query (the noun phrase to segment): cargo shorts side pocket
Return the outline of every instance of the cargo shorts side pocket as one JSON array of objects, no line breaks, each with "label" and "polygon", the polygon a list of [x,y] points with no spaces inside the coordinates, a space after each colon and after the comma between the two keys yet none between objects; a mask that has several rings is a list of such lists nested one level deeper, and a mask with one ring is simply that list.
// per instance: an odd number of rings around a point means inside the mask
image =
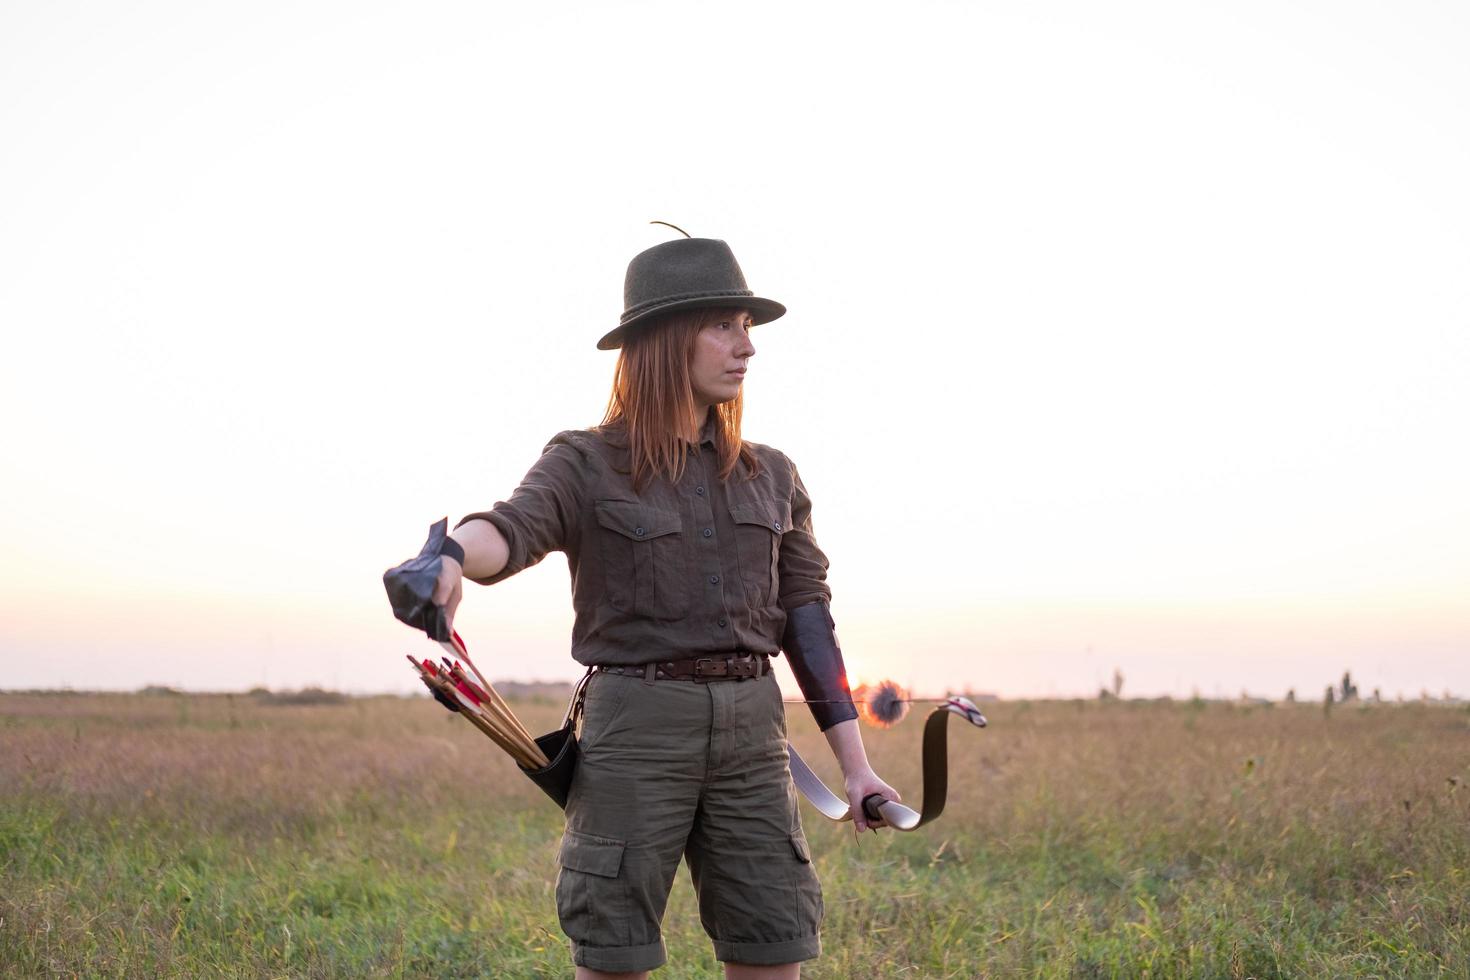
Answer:
[{"label": "cargo shorts side pocket", "polygon": [[560,869],[556,885],[556,903],[561,926],[566,935],[576,943],[594,947],[616,947],[632,945],[626,883],[621,873],[626,842],[583,834],[568,830],[563,835],[558,861]]},{"label": "cargo shorts side pocket", "polygon": [[811,862],[811,854],[803,831],[799,829],[790,836],[790,846],[794,858],[793,879],[793,907],[804,930],[803,935],[816,935],[819,931],[825,910],[821,885]]}]

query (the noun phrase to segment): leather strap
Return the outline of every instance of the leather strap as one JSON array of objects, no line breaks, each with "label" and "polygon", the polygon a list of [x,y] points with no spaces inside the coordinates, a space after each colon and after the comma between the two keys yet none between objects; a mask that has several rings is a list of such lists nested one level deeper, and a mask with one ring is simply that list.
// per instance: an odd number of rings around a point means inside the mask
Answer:
[{"label": "leather strap", "polygon": [[574,731],[583,712],[587,687],[594,669],[590,666],[582,677],[575,685],[564,716],[562,728]]},{"label": "leather strap", "polygon": [[658,661],[644,665],[621,665],[599,666],[599,671],[627,675],[642,676],[646,679],[683,680],[698,682],[751,679],[763,676],[771,671],[769,654],[748,653],[740,655],[693,657],[676,660]]}]

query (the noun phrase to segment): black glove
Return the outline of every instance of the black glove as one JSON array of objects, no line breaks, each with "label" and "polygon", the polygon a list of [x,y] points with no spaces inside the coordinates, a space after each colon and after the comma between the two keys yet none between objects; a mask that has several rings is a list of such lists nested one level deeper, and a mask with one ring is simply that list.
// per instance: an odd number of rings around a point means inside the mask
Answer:
[{"label": "black glove", "polygon": [[817,601],[788,610],[782,645],[789,658],[794,676],[820,729],[824,731],[841,722],[857,718],[859,713],[853,703],[842,656],[827,602]]},{"label": "black glove", "polygon": [[434,605],[432,599],[443,565],[441,556],[447,554],[463,565],[464,553],[462,546],[447,536],[447,517],[431,525],[428,539],[419,555],[385,572],[383,580],[395,617],[409,626],[425,631],[430,638],[439,641],[449,641],[451,634],[444,607]]}]

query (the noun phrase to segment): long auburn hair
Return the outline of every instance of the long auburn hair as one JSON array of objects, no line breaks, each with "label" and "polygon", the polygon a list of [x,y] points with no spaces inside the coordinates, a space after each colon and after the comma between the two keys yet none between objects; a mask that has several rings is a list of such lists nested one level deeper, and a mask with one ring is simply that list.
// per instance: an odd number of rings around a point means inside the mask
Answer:
[{"label": "long auburn hair", "polygon": [[[605,427],[621,424],[626,429],[635,494],[639,493],[661,473],[675,483],[682,475],[686,460],[686,443],[681,434],[696,410],[690,374],[696,336],[705,325],[735,314],[740,307],[716,307],[676,311],[624,338],[616,364],[608,405],[601,424]],[[724,482],[743,459],[750,479],[760,472],[759,463],[740,435],[743,400],[743,390],[731,401],[713,406],[715,416],[714,437],[719,479]]]}]

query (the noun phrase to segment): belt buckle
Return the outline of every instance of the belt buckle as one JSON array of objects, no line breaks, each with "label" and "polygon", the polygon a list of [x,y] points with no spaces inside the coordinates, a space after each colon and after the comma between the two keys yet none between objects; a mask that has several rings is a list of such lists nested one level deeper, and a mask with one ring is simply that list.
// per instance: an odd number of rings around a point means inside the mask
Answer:
[{"label": "belt buckle", "polygon": [[711,678],[722,678],[729,675],[729,664],[727,659],[721,659],[705,657],[697,659],[693,664],[692,677],[696,682],[705,683]]}]

